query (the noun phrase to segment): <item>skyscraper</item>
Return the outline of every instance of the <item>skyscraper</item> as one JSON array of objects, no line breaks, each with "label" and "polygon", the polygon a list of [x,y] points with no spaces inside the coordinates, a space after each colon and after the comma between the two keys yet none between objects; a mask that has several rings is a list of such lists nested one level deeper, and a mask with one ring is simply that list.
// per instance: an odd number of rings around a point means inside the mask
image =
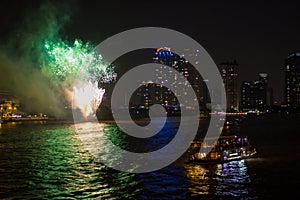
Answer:
[{"label": "skyscraper", "polygon": [[238,110],[238,98],[237,79],[237,73],[238,63],[235,61],[231,62],[225,62],[220,64],[220,70],[221,74],[224,84],[226,93],[227,103],[227,109],[230,110]]},{"label": "skyscraper", "polygon": [[241,86],[241,104],[240,106],[244,109],[252,108],[253,104],[253,86],[251,82],[245,81],[244,81]]},{"label": "skyscraper", "polygon": [[[193,89],[198,96],[199,94],[199,83],[200,85],[199,76],[200,76],[189,62],[184,58],[191,56],[197,56],[197,51],[194,52],[190,49],[185,49],[184,54],[180,55],[173,53],[169,47],[161,47],[156,50],[154,58],[153,57],[154,62],[161,64],[156,70],[156,83],[160,83],[169,82],[169,84],[174,85],[175,89],[178,85],[184,85],[183,89],[177,89],[173,91],[165,87],[157,87],[156,92],[156,97],[155,97],[158,101],[163,99],[163,105],[167,106],[170,105],[178,105],[177,97],[186,95]],[[183,77],[178,76],[173,72],[167,66],[171,67],[178,71]],[[193,105],[187,105],[190,103],[185,102],[181,102],[184,106],[189,107],[193,107]]]},{"label": "skyscraper", "polygon": [[264,72],[260,72],[262,73],[259,73],[259,80],[257,80],[253,82],[244,81],[241,86],[241,103],[240,107],[244,110],[256,108],[254,109],[261,109],[267,106],[269,106],[273,105],[273,92],[272,88],[268,87],[268,74]]},{"label": "skyscraper", "polygon": [[[156,50],[155,55],[153,58],[154,62],[157,63],[161,64],[160,66],[155,69],[156,73],[156,78],[155,82],[158,83],[155,88],[155,97],[154,97],[157,102],[161,102],[161,104],[166,106],[171,105],[177,104],[177,100],[170,89],[166,88],[159,84],[161,84],[169,82],[169,84],[173,84],[172,83],[177,81],[177,76],[172,71],[171,72],[167,66],[176,68],[177,66],[176,56],[172,53],[169,47],[162,47],[157,49]],[[173,91],[177,97],[179,95],[177,91]]]},{"label": "skyscraper", "polygon": [[299,108],[300,106],[300,53],[294,53],[287,57],[286,61],[285,62],[285,100],[287,105],[291,107]]},{"label": "skyscraper", "polygon": [[268,74],[264,72],[260,72],[262,73],[259,73],[259,82],[260,80],[263,84],[268,85]]},{"label": "skyscraper", "polygon": [[[196,50],[188,48],[184,49],[181,55],[178,55],[171,51],[170,47],[161,47],[154,50],[154,54],[152,58],[154,63],[158,63],[155,67],[155,80],[148,80],[139,82],[140,87],[136,92],[137,97],[132,102],[132,106],[140,107],[148,109],[152,104],[160,104],[166,108],[179,110],[179,106],[186,109],[191,110],[195,109],[195,105],[199,105],[199,100],[203,104],[200,104],[201,109],[205,108],[204,101],[206,104],[209,95],[205,84],[207,80],[202,80],[202,79],[199,73],[188,60],[192,55],[196,57],[200,50]],[[192,89],[195,93],[197,98],[191,100],[187,98],[192,91]],[[167,83],[172,86],[172,89],[162,86]],[[178,97],[182,97],[183,101],[178,103]],[[179,73],[175,73],[176,70]],[[173,68],[173,70],[169,68]]]},{"label": "skyscraper", "polygon": [[262,81],[255,81],[253,84],[253,93],[254,107],[259,107],[266,106],[267,99],[267,88],[266,84]]},{"label": "skyscraper", "polygon": [[261,81],[264,86],[263,90],[264,90],[263,104],[268,106],[272,106],[273,104],[273,90],[270,86],[269,88],[268,79],[268,74],[264,72],[260,72],[262,73],[259,73],[259,81]]}]

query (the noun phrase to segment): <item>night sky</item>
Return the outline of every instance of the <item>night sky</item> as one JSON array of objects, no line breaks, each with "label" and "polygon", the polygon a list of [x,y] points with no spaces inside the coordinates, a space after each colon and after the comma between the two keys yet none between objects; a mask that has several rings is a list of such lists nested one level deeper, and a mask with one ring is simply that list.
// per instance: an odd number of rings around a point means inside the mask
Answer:
[{"label": "night sky", "polygon": [[[242,80],[253,81],[258,78],[258,72],[267,72],[269,76],[269,82],[274,91],[274,99],[280,103],[283,99],[284,75],[284,60],[289,54],[300,51],[300,3],[296,1],[284,1],[280,2],[270,1],[197,1],[193,2],[183,1],[154,1],[135,3],[117,2],[112,0],[95,2],[87,0],[83,1],[67,1],[65,4],[69,5],[70,19],[61,33],[67,39],[80,38],[85,41],[90,41],[96,45],[108,37],[125,30],[138,27],[151,26],[170,28],[181,32],[197,40],[208,52],[217,64],[224,61],[237,60],[240,66],[239,71],[239,84]],[[0,44],[5,42],[13,36],[14,31],[27,16],[36,11],[42,1],[20,1],[12,0],[0,3]]]}]

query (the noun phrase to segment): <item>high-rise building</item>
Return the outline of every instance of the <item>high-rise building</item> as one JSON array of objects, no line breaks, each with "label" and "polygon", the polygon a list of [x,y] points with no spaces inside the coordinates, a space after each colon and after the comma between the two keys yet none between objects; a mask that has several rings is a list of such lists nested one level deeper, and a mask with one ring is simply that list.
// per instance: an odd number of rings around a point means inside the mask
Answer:
[{"label": "high-rise building", "polygon": [[[144,82],[138,83],[142,86],[137,90],[137,96],[139,96],[139,102],[134,102],[135,105],[139,104],[143,107],[147,108],[153,104],[160,104],[166,107],[174,107],[183,106],[187,109],[192,109],[198,102],[196,101],[201,99],[200,92],[203,96],[201,89],[202,85],[206,83],[200,80],[200,75],[197,71],[187,59],[191,56],[197,56],[197,50],[194,51],[190,49],[185,49],[181,55],[174,54],[169,47],[162,47],[155,50],[153,58],[154,63],[160,64],[155,68],[156,80],[149,80],[148,82]],[[186,102],[180,102],[180,106],[177,97],[188,95],[193,89],[196,95],[197,95],[197,99],[191,100],[186,98]],[[166,83],[174,86],[172,91],[168,88],[162,85]],[[174,72],[175,70],[182,75],[180,76]],[[171,71],[170,67],[175,69]],[[182,87],[177,87],[181,85]]]},{"label": "high-rise building", "polygon": [[268,85],[268,74],[264,72],[260,72],[262,73],[259,73],[259,82],[260,80],[263,84]]},{"label": "high-rise building", "polygon": [[235,61],[231,62],[225,62],[220,64],[220,70],[221,74],[224,84],[226,93],[227,103],[227,109],[230,110],[238,110],[238,98],[237,79],[237,73],[238,63]]},{"label": "high-rise building", "polygon": [[253,84],[253,102],[254,102],[253,106],[255,107],[259,107],[266,106],[267,99],[266,101],[267,95],[267,88],[266,84],[262,81],[255,81]]},{"label": "high-rise building", "polygon": [[287,106],[294,107],[300,107],[300,53],[294,53],[287,57],[286,61],[285,62],[285,99]]},{"label": "high-rise building", "polygon": [[[155,89],[154,87],[155,93],[155,101],[165,106],[174,105],[178,104],[175,96],[181,96],[180,91],[174,90],[176,91],[172,91],[168,88],[161,85],[162,84],[169,82],[169,84],[171,84],[179,80],[175,73],[168,68],[167,66],[171,67],[178,68],[176,55],[174,55],[169,47],[162,47],[157,49],[156,50],[155,55],[153,58],[154,62],[157,63],[161,64],[160,66],[155,69],[156,73],[156,78],[155,82],[157,83]],[[173,94],[172,96],[172,92],[176,95],[174,96]]]},{"label": "high-rise building", "polygon": [[253,86],[251,82],[245,81],[244,81],[241,86],[241,105],[240,105],[241,107],[246,109],[247,108],[252,108],[253,104]]},{"label": "high-rise building", "polygon": [[245,110],[245,109],[260,108],[264,108],[262,107],[273,105],[273,92],[272,88],[268,87],[268,74],[263,72],[259,74],[259,80],[252,82],[244,81],[241,86],[241,103],[240,107]]},{"label": "high-rise building", "polygon": [[268,74],[264,72],[260,72],[262,73],[259,73],[259,81],[261,81],[264,86],[264,88],[265,92],[264,90],[263,104],[268,106],[272,106],[273,104],[273,90],[270,86],[269,88],[268,79]]}]

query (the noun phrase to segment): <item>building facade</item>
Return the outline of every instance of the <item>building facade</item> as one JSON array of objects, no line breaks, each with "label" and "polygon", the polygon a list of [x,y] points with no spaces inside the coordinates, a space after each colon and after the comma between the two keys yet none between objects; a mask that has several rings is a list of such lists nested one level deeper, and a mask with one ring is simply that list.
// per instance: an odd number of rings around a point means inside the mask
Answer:
[{"label": "building facade", "polygon": [[253,104],[253,84],[251,82],[245,81],[244,81],[241,86],[241,101],[240,106],[243,108],[251,108]]},{"label": "building facade", "polygon": [[[196,94],[198,99],[200,99],[200,76],[190,63],[184,58],[190,56],[196,56],[190,54],[198,52],[193,52],[189,49],[184,50],[185,54],[179,55],[173,53],[169,47],[162,47],[155,50],[153,58],[153,62],[159,64],[155,69],[156,80],[152,80],[144,81],[139,83],[140,87],[137,92],[138,100],[139,98],[140,103],[135,103],[146,109],[150,106],[154,104],[160,104],[165,107],[170,107],[175,108],[181,106],[183,106],[188,109],[191,109],[198,103],[197,100],[190,101],[190,99],[187,99],[187,102],[178,102],[177,97],[188,95],[193,89]],[[174,86],[175,90],[174,88],[172,92],[169,88],[163,86],[164,82]],[[174,71],[175,70],[183,76],[178,76],[176,72],[175,74]],[[179,85],[184,86],[180,88],[182,89],[177,89]],[[174,69],[174,70],[170,70],[170,67]]]},{"label": "building facade", "polygon": [[238,74],[237,71],[238,67],[238,63],[235,61],[231,62],[225,62],[220,64],[220,71],[224,84],[226,93],[227,103],[227,110],[238,110],[238,93],[237,78]]},{"label": "building facade", "polygon": [[260,73],[259,74],[259,79],[253,82],[244,81],[241,86],[241,97],[240,107],[244,110],[251,109],[255,109],[262,108],[268,106],[272,106],[273,104],[273,90],[268,85],[268,74],[264,72]]},{"label": "building facade", "polygon": [[290,107],[299,108],[300,106],[300,53],[295,53],[288,56],[288,57],[285,62],[285,99],[286,105]]},{"label": "building facade", "polygon": [[0,91],[0,116],[2,116],[4,114],[9,113],[16,114],[20,112],[19,109],[19,105],[20,103],[17,97],[13,95],[9,92],[5,91]]}]

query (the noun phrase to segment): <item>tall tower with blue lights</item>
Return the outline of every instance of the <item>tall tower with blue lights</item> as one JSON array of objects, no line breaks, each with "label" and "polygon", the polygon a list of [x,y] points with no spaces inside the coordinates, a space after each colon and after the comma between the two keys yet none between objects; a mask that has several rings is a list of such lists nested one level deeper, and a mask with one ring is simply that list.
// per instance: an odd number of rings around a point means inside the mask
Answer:
[{"label": "tall tower with blue lights", "polygon": [[[161,47],[154,50],[153,57],[152,56],[153,62],[158,64],[155,69],[155,80],[150,80],[139,83],[142,86],[138,89],[137,94],[140,98],[140,103],[135,103],[135,105],[140,104],[139,108],[140,107],[148,109],[151,105],[156,104],[160,104],[168,110],[178,110],[182,108],[194,110],[195,105],[199,105],[197,101],[203,100],[203,97],[201,99],[200,93],[203,95],[201,89],[205,83],[196,69],[185,58],[185,56],[196,56],[191,54],[196,52],[189,49],[185,49],[183,54],[178,55],[171,51],[171,48],[167,47]],[[194,91],[198,97],[192,101],[184,102],[178,102],[177,98],[184,95],[188,95],[191,90],[195,90]],[[168,88],[162,85],[166,83],[174,86],[172,91]],[[184,86],[183,89],[177,89],[179,84],[180,85]],[[175,71],[179,72],[181,76],[178,75]],[[207,95],[207,91],[205,94]]]},{"label": "tall tower with blue lights", "polygon": [[[169,47],[162,47],[155,50],[155,55],[153,58],[154,62],[161,64],[156,70],[156,82],[161,83],[168,82],[176,88],[176,85],[182,85],[186,86],[183,90],[179,90],[175,89],[174,91],[170,91],[170,89],[163,87],[157,92],[156,99],[163,99],[163,104],[166,106],[174,106],[178,105],[178,101],[177,101],[176,97],[188,94],[189,90],[194,89],[197,95],[199,92],[199,74],[193,72],[195,71],[192,66],[185,58],[184,54],[180,55],[174,54]],[[172,70],[170,70],[167,66],[171,67],[180,73],[181,73],[182,77],[178,77]],[[184,106],[189,107],[193,107],[193,105],[189,105],[185,102],[181,102]]]}]

